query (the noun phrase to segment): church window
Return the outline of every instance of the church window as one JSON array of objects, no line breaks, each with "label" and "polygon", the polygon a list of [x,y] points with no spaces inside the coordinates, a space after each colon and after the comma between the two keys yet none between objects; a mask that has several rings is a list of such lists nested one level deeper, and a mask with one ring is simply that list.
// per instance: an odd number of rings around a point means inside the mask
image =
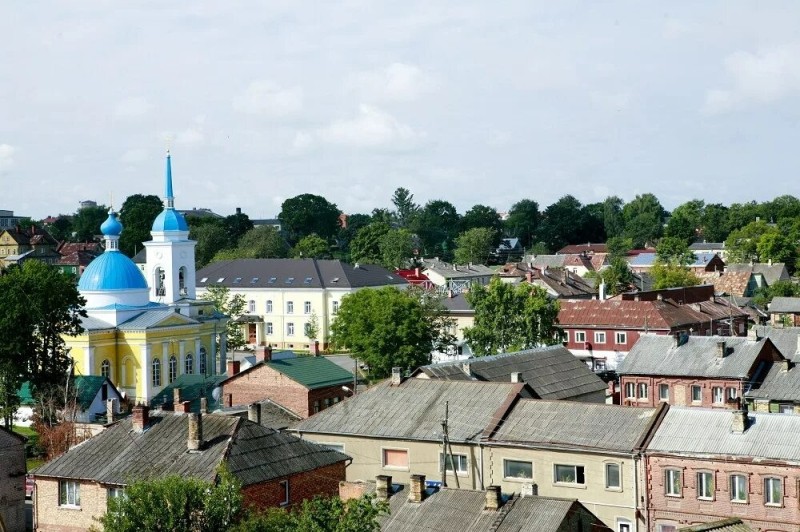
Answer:
[{"label": "church window", "polygon": [[188,295],[188,291],[186,285],[186,266],[179,268],[178,277],[179,291],[179,295],[184,296]]},{"label": "church window", "polygon": [[184,373],[186,374],[190,374],[190,375],[194,373],[194,360],[193,355],[190,353],[186,355],[185,364],[185,369]]},{"label": "church window", "polygon": [[102,377],[109,378],[110,378],[110,363],[108,359],[102,361],[101,368],[101,373]]},{"label": "church window", "polygon": [[161,363],[159,359],[154,359],[152,363],[152,385],[155,387],[161,387]]},{"label": "church window", "polygon": [[177,377],[177,368],[178,364],[175,356],[171,356],[169,360],[169,383],[174,382]]}]

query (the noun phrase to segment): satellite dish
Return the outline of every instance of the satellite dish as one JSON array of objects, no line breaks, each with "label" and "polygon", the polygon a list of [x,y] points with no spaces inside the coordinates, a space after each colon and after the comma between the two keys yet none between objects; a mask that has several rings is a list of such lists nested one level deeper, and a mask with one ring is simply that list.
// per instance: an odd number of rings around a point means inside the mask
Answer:
[{"label": "satellite dish", "polygon": [[212,396],[217,403],[219,401],[221,396],[222,390],[219,386],[216,386],[212,391]]}]

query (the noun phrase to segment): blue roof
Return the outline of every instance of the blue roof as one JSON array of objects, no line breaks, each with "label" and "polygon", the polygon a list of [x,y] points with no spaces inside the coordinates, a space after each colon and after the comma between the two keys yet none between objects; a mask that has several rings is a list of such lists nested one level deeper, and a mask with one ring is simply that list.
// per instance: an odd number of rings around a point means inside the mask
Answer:
[{"label": "blue roof", "polygon": [[110,211],[108,217],[103,223],[100,228],[102,233],[107,236],[118,236],[121,234],[123,227],[121,223],[117,218],[117,213]]},{"label": "blue roof", "polygon": [[78,286],[79,290],[83,291],[149,289],[143,274],[130,258],[118,251],[107,251],[92,261],[81,276]]},{"label": "blue roof", "polygon": [[152,232],[179,231],[188,231],[189,229],[184,217],[177,211],[173,208],[167,208],[161,212],[155,220],[152,227]]},{"label": "blue roof", "polygon": [[[632,266],[653,266],[657,258],[657,253],[641,253],[631,259],[630,264]],[[691,267],[704,267],[713,259],[716,254],[714,253],[694,253],[695,259],[692,263],[687,266]]]}]

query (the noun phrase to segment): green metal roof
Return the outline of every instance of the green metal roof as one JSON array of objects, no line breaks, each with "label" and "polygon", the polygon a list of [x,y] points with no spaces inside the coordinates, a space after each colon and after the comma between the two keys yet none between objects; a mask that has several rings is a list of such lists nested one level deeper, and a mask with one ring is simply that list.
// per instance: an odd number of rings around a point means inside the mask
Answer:
[{"label": "green metal roof", "polygon": [[181,397],[183,401],[191,401],[190,408],[192,412],[200,412],[200,403],[201,391],[205,390],[205,395],[207,402],[209,411],[214,411],[220,406],[217,401],[213,398],[212,391],[227,377],[224,375],[218,375],[206,376],[198,374],[182,374],[174,381],[162,389],[151,401],[151,405],[172,404],[174,395],[173,390],[177,387],[181,389]]},{"label": "green metal roof", "polygon": [[[85,410],[90,406],[100,389],[103,383],[107,381],[107,377],[88,375],[90,376],[80,375],[76,375],[73,380],[73,384],[78,393],[77,398],[79,406]],[[29,381],[27,381],[22,384],[18,394],[21,405],[31,406],[35,405]],[[114,385],[109,381],[110,386]]]},{"label": "green metal roof", "polygon": [[306,356],[272,361],[264,363],[269,367],[285,375],[309,389],[314,389],[337,385],[351,384],[353,380],[353,374],[322,356]]}]

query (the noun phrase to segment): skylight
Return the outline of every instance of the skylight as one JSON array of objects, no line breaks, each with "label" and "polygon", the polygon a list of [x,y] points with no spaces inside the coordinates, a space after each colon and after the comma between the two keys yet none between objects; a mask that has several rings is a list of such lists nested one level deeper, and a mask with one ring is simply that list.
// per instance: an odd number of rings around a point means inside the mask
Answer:
[{"label": "skylight", "polygon": [[286,284],[292,284],[294,282],[295,278],[294,277],[290,277],[286,279]]},{"label": "skylight", "polygon": [[306,277],[303,284],[310,285],[312,281],[312,277]]},{"label": "skylight", "polygon": [[255,284],[259,281],[259,277],[253,277],[251,281],[251,284]]},{"label": "skylight", "polygon": [[274,284],[276,282],[277,278],[275,277],[270,277],[269,281],[267,282],[270,284]]},{"label": "skylight", "polygon": [[217,283],[222,283],[225,279],[225,277],[220,277],[219,279],[218,277]]},{"label": "skylight", "polygon": [[206,283],[208,278],[207,277],[203,277],[200,281],[202,283]]},{"label": "skylight", "polygon": [[234,279],[233,284],[238,284],[240,283],[242,279],[241,277],[238,277]]}]

